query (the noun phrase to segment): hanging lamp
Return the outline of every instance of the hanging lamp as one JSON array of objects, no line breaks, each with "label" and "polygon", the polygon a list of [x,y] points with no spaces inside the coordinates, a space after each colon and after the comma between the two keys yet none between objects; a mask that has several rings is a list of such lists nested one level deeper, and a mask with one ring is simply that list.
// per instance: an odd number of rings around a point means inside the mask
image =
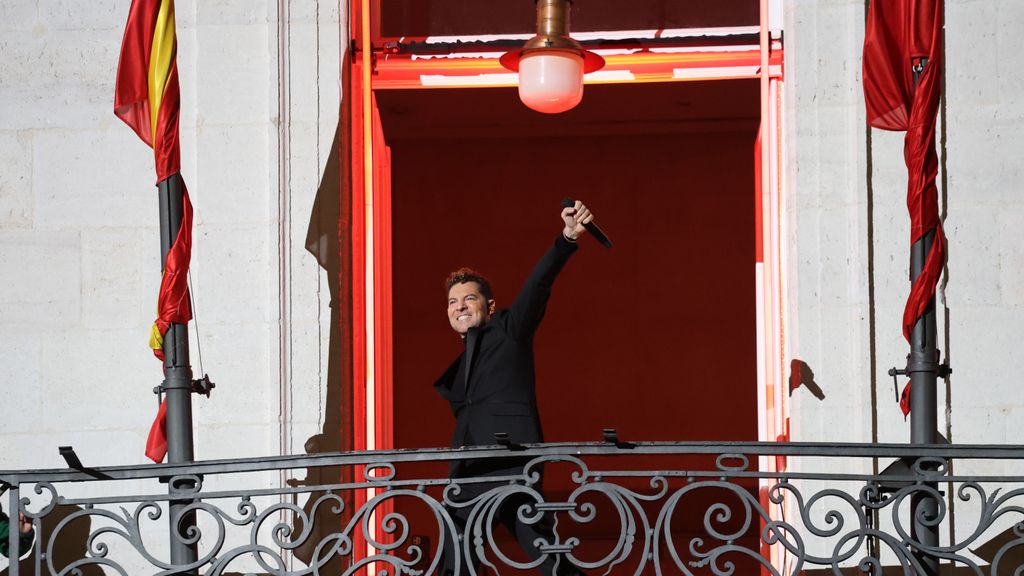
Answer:
[{"label": "hanging lamp", "polygon": [[519,95],[522,102],[528,107],[539,112],[552,114],[566,111],[575,107],[582,99],[584,74],[598,70],[606,64],[601,56],[586,50],[569,36],[569,20],[572,0],[536,0],[537,22],[537,35],[528,40],[522,48],[505,53],[499,61],[506,68],[519,73]]}]

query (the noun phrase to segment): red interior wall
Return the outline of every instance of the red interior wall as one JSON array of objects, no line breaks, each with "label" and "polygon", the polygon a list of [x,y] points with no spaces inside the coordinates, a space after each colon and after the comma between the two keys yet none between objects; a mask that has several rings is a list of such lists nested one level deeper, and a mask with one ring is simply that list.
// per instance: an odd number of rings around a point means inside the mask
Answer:
[{"label": "red interior wall", "polygon": [[616,246],[608,251],[588,237],[559,278],[536,342],[538,395],[546,441],[599,440],[601,428],[616,427],[625,440],[755,440],[757,436],[754,263],[753,148],[755,125],[744,131],[532,139],[392,140],[395,447],[447,446],[454,421],[447,406],[434,391],[431,384],[461,350],[461,342],[447,324],[443,278],[459,266],[471,266],[491,277],[499,307],[510,303],[531,267],[560,231],[559,202],[565,194],[584,199]]}]

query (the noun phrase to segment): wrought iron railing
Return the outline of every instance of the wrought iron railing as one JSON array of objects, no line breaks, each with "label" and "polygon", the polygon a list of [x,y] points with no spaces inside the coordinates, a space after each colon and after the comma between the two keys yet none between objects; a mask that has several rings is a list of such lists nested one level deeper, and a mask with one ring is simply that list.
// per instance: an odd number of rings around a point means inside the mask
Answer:
[{"label": "wrought iron railing", "polygon": [[[621,442],[347,453],[73,470],[0,471],[8,493],[3,506],[13,519],[20,509],[34,525],[35,540],[29,551],[20,548],[14,523],[10,540],[11,575],[168,574],[441,574],[447,568],[459,574],[547,572],[601,574],[783,574],[920,573],[923,558],[937,558],[947,570],[957,573],[1021,576],[1024,572],[1024,446],[932,446],[772,443],[625,443]],[[921,546],[910,527],[911,499],[934,498],[939,502],[937,517],[920,520],[940,527],[940,546]],[[167,558],[171,538],[195,548],[196,562],[174,566]],[[530,555],[501,526],[501,517],[515,530],[540,526]],[[178,490],[172,498],[187,505],[179,518],[168,518],[168,483]],[[453,466],[488,474],[448,479]],[[896,460],[906,464],[888,476],[874,472]],[[282,472],[301,477],[281,482]]]}]

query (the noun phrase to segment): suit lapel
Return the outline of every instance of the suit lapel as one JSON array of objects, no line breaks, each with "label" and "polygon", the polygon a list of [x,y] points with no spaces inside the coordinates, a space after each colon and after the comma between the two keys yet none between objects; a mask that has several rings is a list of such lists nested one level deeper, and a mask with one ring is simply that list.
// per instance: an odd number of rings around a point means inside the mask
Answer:
[{"label": "suit lapel", "polygon": [[469,391],[470,377],[480,333],[479,329],[474,328],[467,331],[466,338],[465,368],[463,376],[464,380],[464,389],[467,399],[469,396]]}]

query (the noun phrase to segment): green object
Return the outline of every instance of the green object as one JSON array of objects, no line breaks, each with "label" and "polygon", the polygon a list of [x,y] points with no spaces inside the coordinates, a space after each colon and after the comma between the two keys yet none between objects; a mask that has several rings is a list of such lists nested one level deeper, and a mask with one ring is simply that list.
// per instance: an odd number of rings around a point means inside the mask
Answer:
[{"label": "green object", "polygon": [[[9,534],[11,522],[9,517],[0,509],[0,553],[5,557],[9,557]],[[32,546],[34,535],[34,530],[30,530],[20,535],[19,542],[19,550],[22,555]]]}]

